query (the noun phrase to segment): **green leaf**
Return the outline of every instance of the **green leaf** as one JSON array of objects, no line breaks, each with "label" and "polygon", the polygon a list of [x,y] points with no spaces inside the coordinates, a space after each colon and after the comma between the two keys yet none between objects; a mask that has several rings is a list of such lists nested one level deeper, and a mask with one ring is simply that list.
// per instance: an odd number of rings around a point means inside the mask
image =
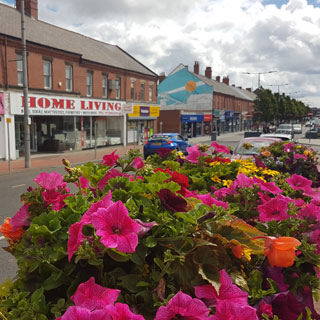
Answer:
[{"label": "green leaf", "polygon": [[157,244],[157,240],[152,236],[148,236],[145,240],[145,244],[148,248],[152,248],[156,246]]},{"label": "green leaf", "polygon": [[193,224],[197,224],[197,220],[192,216],[188,213],[181,212],[177,212],[176,215],[178,218],[182,218],[185,222]]},{"label": "green leaf", "polygon": [[155,263],[161,270],[161,271],[165,269],[165,266],[162,260],[158,258],[155,258],[153,259]]},{"label": "green leaf", "polygon": [[44,290],[44,288],[42,287],[38,289],[34,291],[34,292],[31,297],[31,302],[34,303],[38,303],[43,296]]},{"label": "green leaf", "polygon": [[147,254],[147,248],[144,247],[142,243],[140,243],[137,247],[134,253],[130,255],[132,256],[130,257],[131,261],[140,266],[142,266],[146,264],[145,258]]},{"label": "green leaf", "polygon": [[114,249],[109,249],[106,251],[110,258],[117,262],[125,262],[129,260],[130,260],[131,256],[130,254],[120,252]]}]

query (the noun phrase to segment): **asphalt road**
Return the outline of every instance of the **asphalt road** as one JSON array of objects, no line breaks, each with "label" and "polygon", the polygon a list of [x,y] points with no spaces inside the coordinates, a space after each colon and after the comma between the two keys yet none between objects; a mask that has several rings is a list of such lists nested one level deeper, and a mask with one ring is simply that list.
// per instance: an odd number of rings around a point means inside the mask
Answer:
[{"label": "asphalt road", "polygon": [[[20,195],[26,191],[29,186],[35,186],[33,180],[40,172],[51,172],[56,171],[61,174],[65,174],[64,167],[47,167],[49,168],[36,169],[4,175],[0,175],[0,202],[1,206],[0,213],[0,225],[6,217],[12,217],[19,209],[22,205],[20,199]],[[17,269],[15,259],[8,253],[0,248],[0,284],[7,278],[11,279],[15,276]],[[232,136],[228,135],[221,135],[217,137],[217,142],[223,145],[234,148],[243,137],[243,134],[233,134]],[[7,241],[0,235],[0,247],[4,247],[7,246]],[[320,151],[320,146],[313,148]],[[299,135],[294,138],[298,138],[302,135]],[[210,141],[206,142],[210,144]]]}]

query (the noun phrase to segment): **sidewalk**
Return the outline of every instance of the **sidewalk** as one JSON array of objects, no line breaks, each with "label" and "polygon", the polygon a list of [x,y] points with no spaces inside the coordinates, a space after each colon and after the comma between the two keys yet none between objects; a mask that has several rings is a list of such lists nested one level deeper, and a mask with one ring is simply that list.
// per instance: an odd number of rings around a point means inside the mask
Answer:
[{"label": "sidewalk", "polygon": [[[17,160],[12,160],[10,166],[11,164],[11,169],[9,173],[9,165],[8,161],[0,160],[0,176],[6,174],[27,170],[31,170],[48,167],[58,167],[62,166],[62,159],[68,159],[72,165],[76,165],[91,161],[101,161],[104,155],[110,153],[114,151],[120,156],[124,156],[131,148],[136,148],[143,152],[143,145],[131,145],[125,147],[121,145],[116,145],[114,146],[101,147],[96,149],[96,158],[95,155],[95,150],[91,149],[79,151],[72,151],[56,153],[36,154],[31,155],[30,164],[31,162],[31,168],[25,168],[25,159],[26,158],[22,157]],[[201,136],[203,137],[190,138],[189,141],[191,145],[202,143],[206,143],[211,140],[211,136]]]}]

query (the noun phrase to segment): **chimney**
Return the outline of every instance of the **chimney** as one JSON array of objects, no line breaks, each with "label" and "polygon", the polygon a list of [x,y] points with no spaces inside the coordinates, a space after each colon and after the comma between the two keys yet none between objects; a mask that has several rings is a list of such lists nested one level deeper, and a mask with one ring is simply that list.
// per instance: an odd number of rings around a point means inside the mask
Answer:
[{"label": "chimney", "polygon": [[[26,0],[24,1],[25,13],[26,15],[35,19],[36,20],[38,20],[38,0]],[[20,11],[21,11],[21,0],[16,0],[16,9]]]},{"label": "chimney", "polygon": [[212,72],[211,67],[206,67],[205,72],[205,77],[209,78],[207,79],[212,79]]},{"label": "chimney", "polygon": [[220,76],[216,76],[216,81],[219,82],[220,82]]},{"label": "chimney", "polygon": [[251,92],[251,88],[246,88],[247,91]]},{"label": "chimney", "polygon": [[197,61],[195,61],[194,66],[194,73],[199,75],[199,62]]},{"label": "chimney", "polygon": [[165,81],[166,77],[165,72],[161,72],[158,78],[159,80],[159,85],[164,79]]},{"label": "chimney", "polygon": [[229,78],[227,77],[223,77],[223,83],[226,83],[224,84],[229,85]]}]

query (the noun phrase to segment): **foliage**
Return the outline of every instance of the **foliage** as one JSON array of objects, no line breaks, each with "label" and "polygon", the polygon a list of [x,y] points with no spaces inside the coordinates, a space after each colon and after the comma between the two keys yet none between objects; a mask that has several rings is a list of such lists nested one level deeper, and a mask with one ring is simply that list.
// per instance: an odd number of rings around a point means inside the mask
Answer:
[{"label": "foliage", "polygon": [[[305,162],[316,165],[316,153],[303,147],[293,146],[291,152],[284,152],[284,145],[274,144],[269,149],[277,160],[258,155],[267,167],[259,166],[249,160],[231,161],[224,156],[218,144],[210,146],[199,146],[191,152],[198,152],[197,158],[190,154],[186,157],[174,151],[163,158],[159,155],[152,156],[141,165],[137,150],[131,150],[125,159],[118,158],[113,154],[105,156],[100,164],[89,163],[73,168],[64,160],[67,173],[63,180],[55,173],[43,174],[35,179],[40,186],[34,189],[30,188],[21,197],[26,207],[8,222],[13,229],[2,226],[0,230],[7,237],[9,244],[8,250],[17,260],[19,270],[16,280],[6,282],[0,286],[0,311],[8,320],[19,319],[54,319],[82,307],[75,302],[74,294],[79,292],[79,285],[87,283],[92,276],[96,284],[105,288],[120,290],[117,304],[108,307],[109,313],[129,305],[132,312],[143,315],[145,319],[154,319],[156,314],[175,301],[170,299],[180,292],[191,297],[195,296],[195,288],[210,284],[216,296],[208,311],[217,315],[222,312],[223,299],[230,299],[229,307],[233,305],[233,297],[223,298],[224,271],[230,276],[234,286],[240,288],[248,298],[246,303],[240,306],[253,315],[253,319],[277,319],[282,311],[277,309],[279,299],[287,299],[288,295],[301,306],[296,318],[307,319],[308,314],[319,320],[311,302],[301,303],[300,294],[309,299],[319,287],[318,270],[320,263],[320,240],[317,231],[320,214],[315,208],[314,215],[307,216],[302,209],[311,203],[310,192],[318,192],[314,187],[307,190],[295,190],[288,181],[289,159],[297,166],[293,159],[297,160],[301,168],[300,173],[309,179],[314,178],[301,159],[294,159],[294,153],[307,156]],[[287,268],[269,265],[266,243],[271,239],[281,237],[295,237],[300,244],[296,255],[295,248],[290,248],[295,256],[294,263]],[[272,199],[288,202],[285,220],[262,220],[261,206]],[[70,194],[67,183],[75,183],[78,187],[77,194]],[[21,230],[21,239],[10,238],[10,232]],[[120,246],[125,239],[128,246]],[[103,224],[98,218],[104,216]],[[279,166],[279,160],[286,165]],[[201,304],[194,298],[194,303]]]}]

